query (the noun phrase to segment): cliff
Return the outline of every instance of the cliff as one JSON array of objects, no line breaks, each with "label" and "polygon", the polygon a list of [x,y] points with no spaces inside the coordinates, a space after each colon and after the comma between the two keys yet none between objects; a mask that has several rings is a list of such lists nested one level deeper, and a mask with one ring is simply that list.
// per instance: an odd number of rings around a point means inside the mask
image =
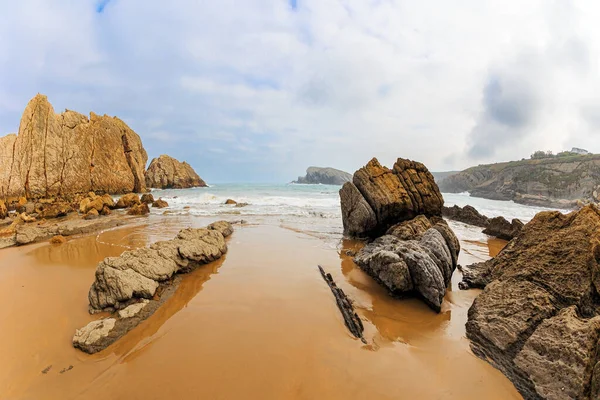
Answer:
[{"label": "cliff", "polygon": [[96,192],[101,193],[120,193],[145,191],[144,168],[148,158],[139,136],[117,117],[101,116],[91,113],[89,118],[82,114],[69,110],[57,115],[45,95],[37,94],[27,105],[21,119],[18,134],[11,134],[0,138],[0,198],[8,198],[25,196],[30,199],[68,196],[78,193]]},{"label": "cliff", "polygon": [[346,172],[334,168],[312,167],[308,167],[305,177],[298,177],[298,180],[292,183],[309,184],[322,184],[341,185],[352,180],[352,175]]},{"label": "cliff", "polygon": [[167,155],[162,155],[152,160],[145,174],[146,187],[163,189],[170,188],[177,188],[206,187],[206,184],[188,163],[179,161]]},{"label": "cliff", "polygon": [[468,191],[472,196],[500,200],[512,200],[519,203],[532,205],[567,208],[575,206],[580,200],[584,202],[597,202],[600,198],[600,155],[575,155],[571,156],[509,162],[476,166],[445,178],[438,183],[442,192],[458,193]]}]

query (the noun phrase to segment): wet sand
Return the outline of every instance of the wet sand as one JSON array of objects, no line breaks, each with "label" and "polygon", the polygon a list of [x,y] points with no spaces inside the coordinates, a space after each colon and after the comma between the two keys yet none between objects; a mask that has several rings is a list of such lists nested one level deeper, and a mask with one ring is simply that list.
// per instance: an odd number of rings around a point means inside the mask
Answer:
[{"label": "wet sand", "polygon": [[[174,295],[151,317],[106,350],[90,356],[71,347],[74,330],[99,317],[87,314],[87,294],[98,261],[126,250],[173,237],[182,226],[203,226],[208,220],[165,217],[149,220],[150,224],[117,229],[55,245],[41,244],[0,251],[0,318],[3,329],[0,333],[0,399],[139,399],[192,398],[225,399],[416,399],[521,399],[508,379],[470,352],[464,326],[468,308],[479,291],[457,291],[460,275],[456,273],[440,314],[436,314],[418,300],[393,300],[345,254],[345,249],[358,248],[358,242],[346,241],[336,250],[318,238],[281,227],[268,225],[238,227],[229,240],[229,252],[224,258],[188,274]],[[353,300],[364,323],[366,346],[347,331],[332,295],[316,267],[320,263]],[[486,258],[489,251],[496,251],[503,243],[465,243],[460,262],[466,264]],[[46,374],[41,371],[52,365]]]}]

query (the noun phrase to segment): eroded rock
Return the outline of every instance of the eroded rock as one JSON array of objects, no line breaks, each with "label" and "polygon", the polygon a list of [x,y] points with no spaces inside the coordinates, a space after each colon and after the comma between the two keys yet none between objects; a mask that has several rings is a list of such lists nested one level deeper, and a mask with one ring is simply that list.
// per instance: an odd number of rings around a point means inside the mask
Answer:
[{"label": "eroded rock", "polygon": [[524,225],[520,220],[514,219],[509,223],[505,218],[500,216],[500,217],[491,218],[489,221],[488,226],[484,229],[483,233],[493,236],[497,237],[504,240],[510,240],[517,236],[521,231]]},{"label": "eroded rock", "polygon": [[145,203],[140,203],[142,204],[133,205],[127,212],[128,215],[145,215],[149,213],[150,211],[148,205]]},{"label": "eroded rock", "polygon": [[157,200],[156,200],[152,203],[152,207],[157,208],[165,208],[169,206],[167,202],[164,200],[160,198]]},{"label": "eroded rock", "polygon": [[151,204],[155,201],[153,195],[150,193],[146,193],[144,194],[143,194],[140,201],[143,203],[147,204]]},{"label": "eroded rock", "polygon": [[368,164],[355,172],[352,181],[345,183],[340,192],[344,231],[346,235],[362,237],[367,236],[374,237],[381,235],[391,226],[400,222],[413,219],[420,214],[429,217],[442,215],[443,198],[432,175],[422,163],[399,158],[391,170],[381,165],[375,157]]},{"label": "eroded rock", "polygon": [[91,113],[89,117],[69,110],[57,115],[45,95],[37,94],[27,105],[21,118],[18,135],[10,135],[0,138],[0,198],[17,197],[23,196],[30,200],[34,199],[64,196],[91,191],[105,193],[122,193],[145,190],[144,169],[147,159],[147,155],[142,145],[140,137],[117,117],[101,116]]},{"label": "eroded rock", "polygon": [[179,189],[183,188],[200,187],[206,187],[206,184],[187,162],[181,162],[167,155],[162,155],[152,160],[145,174],[146,184],[147,187],[164,189],[171,188]]},{"label": "eroded rock", "polygon": [[134,193],[130,193],[124,195],[120,197],[115,206],[115,208],[119,208],[120,209],[124,208],[128,208],[141,204],[141,203],[140,199],[138,195]]},{"label": "eroded rock", "polygon": [[96,279],[89,291],[90,311],[95,312],[105,310],[110,311],[123,308],[136,299],[152,298],[160,283],[170,279],[176,273],[189,271],[201,265],[216,260],[226,253],[227,249],[225,238],[233,232],[231,225],[224,220],[210,225],[208,229],[197,229],[189,228],[181,230],[175,239],[155,243],[148,248],[143,248],[124,252],[120,257],[108,257],[98,265],[96,272]]},{"label": "eroded rock", "polygon": [[600,355],[597,349],[600,336],[600,303],[598,292],[600,285],[600,211],[595,206],[589,205],[563,216],[560,212],[541,212],[534,217],[496,258],[466,268],[460,288],[485,287],[484,291],[476,298],[468,313],[467,332],[474,353],[497,367],[510,379],[526,399],[596,399]]}]

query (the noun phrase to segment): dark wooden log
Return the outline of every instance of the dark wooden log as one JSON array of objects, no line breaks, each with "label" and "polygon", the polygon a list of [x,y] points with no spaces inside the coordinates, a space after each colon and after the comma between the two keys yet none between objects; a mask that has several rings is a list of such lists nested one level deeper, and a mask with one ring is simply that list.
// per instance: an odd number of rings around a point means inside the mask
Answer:
[{"label": "dark wooden log", "polygon": [[321,266],[318,267],[323,278],[330,288],[336,300],[337,305],[344,319],[346,325],[349,330],[355,337],[361,339],[362,343],[367,343],[363,335],[364,328],[361,320],[355,311],[351,301],[343,291],[342,289],[337,286],[332,277],[331,274],[325,272]]}]

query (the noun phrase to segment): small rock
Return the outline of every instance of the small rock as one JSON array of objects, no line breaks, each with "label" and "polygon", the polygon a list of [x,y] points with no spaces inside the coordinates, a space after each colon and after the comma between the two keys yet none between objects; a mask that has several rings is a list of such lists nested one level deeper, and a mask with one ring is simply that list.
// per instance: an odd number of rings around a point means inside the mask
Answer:
[{"label": "small rock", "polygon": [[227,199],[225,203],[223,204],[230,205],[234,205],[238,203],[235,200],[231,199]]},{"label": "small rock", "polygon": [[100,320],[92,321],[81,329],[77,329],[73,339],[73,345],[84,350],[92,348],[99,345],[102,340],[108,336],[110,332],[114,327],[116,322],[116,318],[106,318]]},{"label": "small rock", "polygon": [[92,208],[85,214],[83,218],[86,220],[90,220],[93,219],[98,218],[99,214],[97,210],[94,208]]},{"label": "small rock", "polygon": [[50,243],[53,244],[62,244],[67,242],[66,238],[64,236],[60,235],[56,235],[50,239]]},{"label": "small rock", "polygon": [[150,301],[146,299],[142,299],[141,302],[133,304],[123,309],[118,311],[118,314],[120,318],[130,318],[138,314],[149,302]]},{"label": "small rock", "polygon": [[153,202],[152,205],[153,207],[158,208],[163,208],[168,207],[168,203],[160,198],[159,199]]},{"label": "small rock", "polygon": [[151,204],[155,202],[153,195],[150,193],[144,193],[141,198],[141,202],[147,204]]},{"label": "small rock", "polygon": [[249,204],[245,202],[243,202],[235,204],[235,207],[244,207],[249,205]]},{"label": "small rock", "polygon": [[150,211],[147,204],[143,203],[135,205],[133,206],[127,211],[128,216],[129,215],[145,215],[149,213]]},{"label": "small rock", "polygon": [[67,368],[63,368],[60,372],[61,374],[65,372],[70,371],[72,368],[73,370],[73,365],[69,365]]},{"label": "small rock", "polygon": [[122,196],[118,201],[115,206],[117,208],[128,208],[141,203],[140,199],[138,195],[134,193],[130,193]]},{"label": "small rock", "polygon": [[104,205],[104,206],[100,212],[100,214],[104,216],[112,214],[110,208],[106,205]]},{"label": "small rock", "polygon": [[21,213],[20,216],[21,220],[26,223],[35,222],[36,220],[36,218],[32,216],[30,216],[25,213]]},{"label": "small rock", "polygon": [[47,366],[44,370],[40,371],[44,374],[47,374],[50,370],[52,367],[52,365]]}]

